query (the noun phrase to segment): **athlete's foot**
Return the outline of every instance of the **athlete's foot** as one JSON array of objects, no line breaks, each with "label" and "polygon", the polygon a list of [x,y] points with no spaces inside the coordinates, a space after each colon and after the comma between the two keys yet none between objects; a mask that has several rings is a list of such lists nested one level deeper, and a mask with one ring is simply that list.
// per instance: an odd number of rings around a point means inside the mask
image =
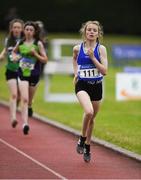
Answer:
[{"label": "athlete's foot", "polygon": [[17,120],[13,120],[11,124],[14,129],[16,127],[18,123]]},{"label": "athlete's foot", "polygon": [[29,131],[30,130],[29,125],[25,124],[24,123],[23,130],[24,135],[27,135]]},{"label": "athlete's foot", "polygon": [[84,148],[83,158],[85,162],[90,162],[91,158],[90,147],[91,146],[86,144],[85,143]]},{"label": "athlete's foot", "polygon": [[87,137],[84,137],[80,136],[80,137],[77,144],[76,150],[78,154],[83,154],[84,149],[84,145],[86,138]]}]

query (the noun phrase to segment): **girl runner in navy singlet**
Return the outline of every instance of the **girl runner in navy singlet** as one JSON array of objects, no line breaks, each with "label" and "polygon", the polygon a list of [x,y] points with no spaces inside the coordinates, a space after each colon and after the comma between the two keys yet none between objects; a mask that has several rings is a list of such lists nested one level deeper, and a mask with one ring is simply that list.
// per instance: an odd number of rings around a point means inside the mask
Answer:
[{"label": "girl runner in navy singlet", "polygon": [[84,111],[82,131],[82,133],[78,141],[76,149],[79,154],[83,154],[83,158],[85,162],[89,162],[91,160],[90,145],[91,138],[95,120],[97,114],[99,110],[102,97],[102,82],[103,78],[107,73],[108,66],[107,53],[106,48],[102,45],[100,44],[99,40],[100,38],[103,34],[102,28],[99,22],[97,21],[89,21],[85,23],[81,27],[80,31],[82,35],[83,39],[82,43],[75,46],[74,45],[73,52],[73,58],[74,78],[75,92],[78,99]]}]

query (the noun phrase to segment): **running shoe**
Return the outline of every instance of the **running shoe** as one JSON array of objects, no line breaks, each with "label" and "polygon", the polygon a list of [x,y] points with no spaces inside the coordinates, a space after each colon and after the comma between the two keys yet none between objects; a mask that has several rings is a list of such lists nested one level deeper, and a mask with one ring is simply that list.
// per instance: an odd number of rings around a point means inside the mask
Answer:
[{"label": "running shoe", "polygon": [[30,130],[29,125],[25,124],[23,127],[23,131],[24,135],[27,135],[29,131]]},{"label": "running shoe", "polygon": [[90,147],[91,146],[86,144],[85,143],[84,148],[83,158],[85,162],[90,162],[91,158]]},{"label": "running shoe", "polygon": [[13,120],[11,124],[14,129],[16,127],[18,123],[17,120]]},{"label": "running shoe", "polygon": [[32,107],[28,107],[28,117],[32,117],[33,115],[33,111]]},{"label": "running shoe", "polygon": [[76,149],[78,154],[83,154],[85,141],[86,139],[86,137],[83,137],[81,135],[78,141]]}]

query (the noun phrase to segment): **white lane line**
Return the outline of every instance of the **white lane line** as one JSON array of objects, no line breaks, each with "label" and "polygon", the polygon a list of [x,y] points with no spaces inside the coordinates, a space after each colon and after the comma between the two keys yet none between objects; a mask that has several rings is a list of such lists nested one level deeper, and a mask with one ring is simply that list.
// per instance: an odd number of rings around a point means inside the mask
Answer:
[{"label": "white lane line", "polygon": [[68,179],[56,172],[45,165],[36,160],[30,156],[18,149],[5,141],[0,138],[0,142],[1,142],[9,147],[19,153],[32,161],[46,170],[50,172],[63,180],[68,180]]}]

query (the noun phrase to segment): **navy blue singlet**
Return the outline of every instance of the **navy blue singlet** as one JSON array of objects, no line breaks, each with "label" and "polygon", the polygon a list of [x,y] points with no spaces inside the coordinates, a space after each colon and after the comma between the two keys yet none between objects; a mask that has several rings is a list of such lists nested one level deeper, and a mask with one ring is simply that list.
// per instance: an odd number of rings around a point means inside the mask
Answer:
[{"label": "navy blue singlet", "polygon": [[[84,45],[82,42],[79,53],[77,60],[78,68],[78,79],[80,80],[91,81],[95,81],[99,80],[98,81],[103,79],[103,76],[98,70],[90,58],[84,51]],[[100,62],[99,45],[99,43],[97,43],[95,48],[94,51],[94,55],[96,59]]]}]

